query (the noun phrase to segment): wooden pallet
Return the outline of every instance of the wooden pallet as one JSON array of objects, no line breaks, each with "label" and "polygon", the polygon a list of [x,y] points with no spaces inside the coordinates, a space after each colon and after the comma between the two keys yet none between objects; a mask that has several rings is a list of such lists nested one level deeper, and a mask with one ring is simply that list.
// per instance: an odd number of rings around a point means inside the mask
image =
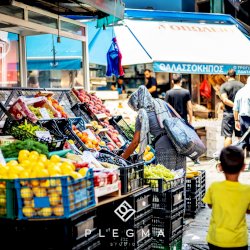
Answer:
[{"label": "wooden pallet", "polygon": [[106,200],[108,201],[112,197],[116,198],[121,196],[121,182],[119,181],[115,182],[117,183],[110,184],[103,187],[95,187],[95,194],[96,204],[97,204]]}]

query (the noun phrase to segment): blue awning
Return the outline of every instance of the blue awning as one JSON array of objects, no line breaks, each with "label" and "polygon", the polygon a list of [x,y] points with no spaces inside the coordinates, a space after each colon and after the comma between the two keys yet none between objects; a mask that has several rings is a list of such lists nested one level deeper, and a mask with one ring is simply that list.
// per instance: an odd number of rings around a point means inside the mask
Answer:
[{"label": "blue awning", "polygon": [[[104,30],[96,30],[90,43],[90,62],[94,62],[97,64],[104,64],[106,57],[103,51],[107,52],[112,36],[116,36],[120,49],[124,59],[127,59],[121,62],[124,65],[153,62],[154,72],[172,72],[202,74],[226,74],[229,68],[235,68],[238,74],[250,74],[250,43],[246,36],[248,34],[243,26],[230,16],[219,14],[204,14],[155,11],[126,10],[126,19],[118,25]],[[138,48],[134,51],[130,51],[136,42]],[[93,29],[90,25],[89,32]],[[141,53],[138,54],[139,49]]]}]

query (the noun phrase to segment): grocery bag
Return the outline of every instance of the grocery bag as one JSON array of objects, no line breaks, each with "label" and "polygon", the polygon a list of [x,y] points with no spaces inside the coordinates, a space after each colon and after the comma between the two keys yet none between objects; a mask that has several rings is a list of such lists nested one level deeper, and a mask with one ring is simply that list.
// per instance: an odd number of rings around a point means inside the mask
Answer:
[{"label": "grocery bag", "polygon": [[168,136],[179,154],[186,156],[194,160],[198,159],[200,156],[206,152],[206,148],[194,129],[194,128],[178,115],[176,111],[167,104],[167,107],[170,114],[168,119],[164,119],[163,123]]}]

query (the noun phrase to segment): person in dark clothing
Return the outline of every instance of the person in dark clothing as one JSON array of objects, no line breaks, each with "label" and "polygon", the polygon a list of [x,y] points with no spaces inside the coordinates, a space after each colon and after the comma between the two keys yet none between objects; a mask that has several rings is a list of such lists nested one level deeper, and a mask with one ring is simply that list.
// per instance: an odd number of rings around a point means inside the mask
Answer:
[{"label": "person in dark clothing", "polygon": [[193,115],[192,106],[190,92],[182,87],[182,82],[181,84],[182,76],[179,74],[173,74],[173,79],[174,87],[170,90],[166,92],[166,94],[165,101],[169,103],[185,121],[188,122],[188,115],[189,117],[189,122],[191,125],[192,121],[192,117]]},{"label": "person in dark clothing", "polygon": [[241,133],[235,129],[235,123],[233,111],[234,102],[236,94],[243,86],[244,88],[244,84],[240,82],[235,80],[236,74],[235,70],[234,69],[230,69],[227,75],[228,81],[221,85],[220,91],[221,97],[221,99],[225,106],[223,115],[222,124],[221,135],[225,137],[224,146],[226,147],[232,144],[232,137],[234,131],[236,137],[241,137]]},{"label": "person in dark clothing", "polygon": [[147,69],[146,68],[144,72],[145,80],[145,85],[149,92],[151,93],[152,97],[157,98],[158,98],[157,86],[157,82],[155,78],[151,76],[153,75],[152,74],[151,70]]},{"label": "person in dark clothing", "polygon": [[123,76],[119,76],[119,79],[118,77],[117,82],[113,83],[112,82],[111,89],[115,91],[115,90],[118,91],[119,94],[125,94],[126,92],[124,82],[124,78]]}]

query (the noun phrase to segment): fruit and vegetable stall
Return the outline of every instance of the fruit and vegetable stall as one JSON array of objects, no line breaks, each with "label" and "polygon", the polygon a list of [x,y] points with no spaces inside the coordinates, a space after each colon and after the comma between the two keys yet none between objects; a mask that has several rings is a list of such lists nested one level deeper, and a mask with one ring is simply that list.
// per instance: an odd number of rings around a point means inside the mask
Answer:
[{"label": "fruit and vegetable stall", "polygon": [[139,147],[126,161],[119,156],[133,139],[134,126],[127,123],[121,115],[113,117],[102,101],[93,93],[88,93],[82,89],[1,89],[0,116],[1,124],[0,149],[0,222],[1,246],[9,245],[7,249],[61,249],[181,249],[186,201],[186,216],[195,216],[202,206],[201,200],[205,191],[205,172],[188,169],[187,173],[180,171],[171,171],[163,166],[155,163],[155,152],[152,146],[148,145],[142,156],[138,155]]}]

